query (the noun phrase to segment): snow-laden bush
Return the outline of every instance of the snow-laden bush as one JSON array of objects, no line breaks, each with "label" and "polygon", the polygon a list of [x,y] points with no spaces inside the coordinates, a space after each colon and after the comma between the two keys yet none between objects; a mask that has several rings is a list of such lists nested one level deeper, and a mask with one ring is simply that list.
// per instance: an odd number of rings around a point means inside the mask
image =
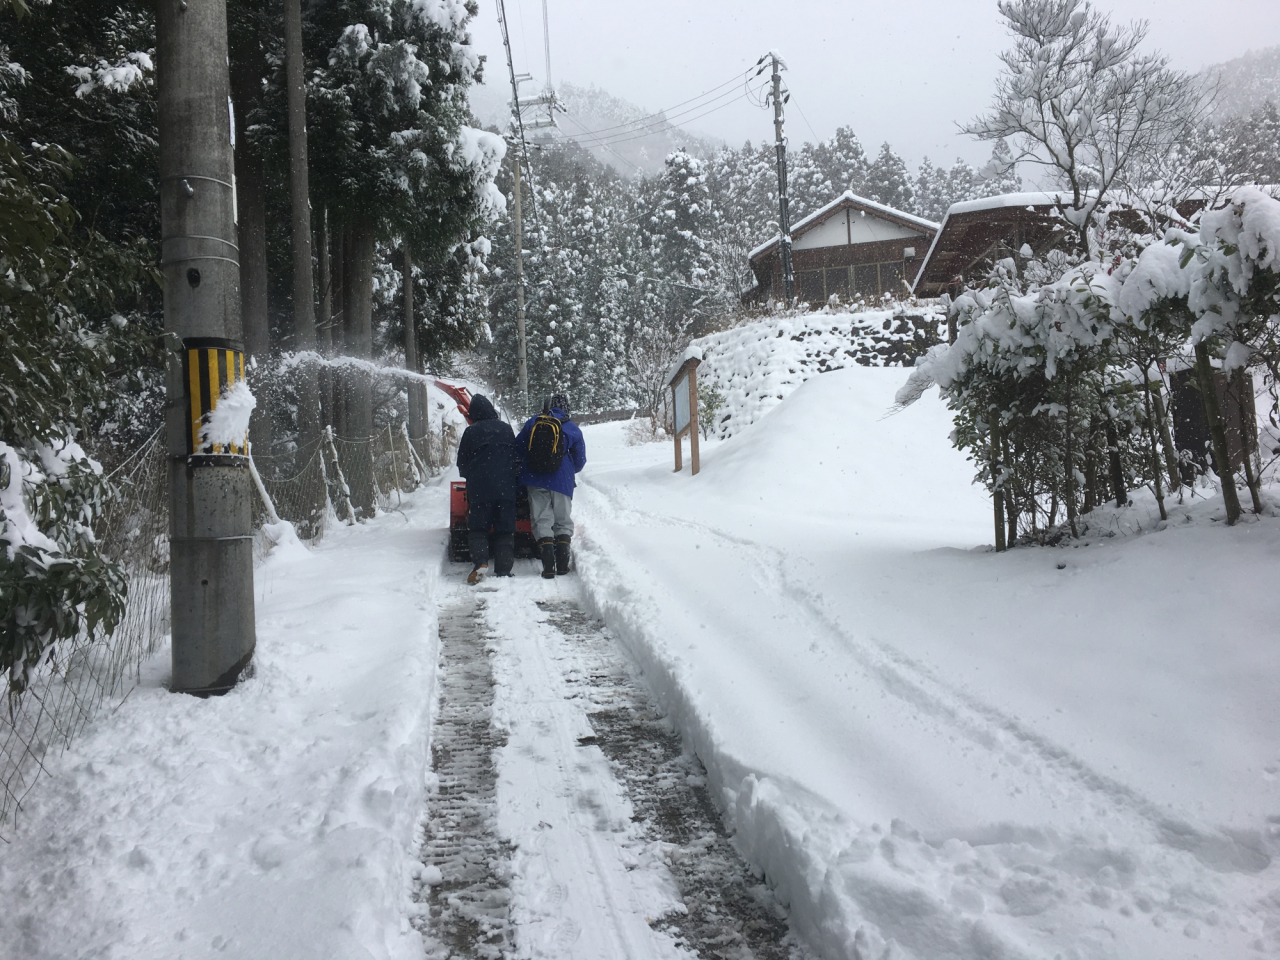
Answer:
[{"label": "snow-laden bush", "polygon": [[110,279],[83,272],[93,259],[77,249],[68,230],[75,213],[57,187],[69,170],[70,158],[52,147],[28,154],[0,133],[0,668],[8,672],[10,692],[24,690],[29,672],[61,642],[84,632],[111,631],[121,616],[126,585],[122,572],[100,555],[93,531],[109,488],[98,465],[74,441],[85,411],[105,402],[106,371],[112,359],[109,343],[92,331],[76,304],[86,301],[85,287],[100,287]]},{"label": "snow-laden bush", "polygon": [[[1169,487],[1178,487],[1178,452],[1171,447],[1160,369],[1168,361],[1195,362],[1218,465],[1229,461],[1222,419],[1211,383],[1215,364],[1229,374],[1249,364],[1265,369],[1274,400],[1280,350],[1280,202],[1255,188],[1241,188],[1224,208],[1204,213],[1199,234],[1170,229],[1162,242],[1151,238],[1138,255],[1080,262],[1051,284],[1026,283],[1012,259],[998,263],[983,288],[967,290],[947,306],[956,327],[955,342],[936,346],[920,359],[896,399],[905,406],[935,384],[957,415],[953,443],[970,452],[992,494],[999,522],[1015,537],[1020,516],[1036,531],[1038,511],[1051,526],[1061,505],[1073,527],[1078,510],[1088,510],[1109,493],[1122,505],[1128,488],[1149,483],[1161,499],[1166,464]],[[1245,456],[1244,473],[1257,509],[1261,509],[1255,457]],[[1232,477],[1222,483],[1230,522],[1239,514]]]}]

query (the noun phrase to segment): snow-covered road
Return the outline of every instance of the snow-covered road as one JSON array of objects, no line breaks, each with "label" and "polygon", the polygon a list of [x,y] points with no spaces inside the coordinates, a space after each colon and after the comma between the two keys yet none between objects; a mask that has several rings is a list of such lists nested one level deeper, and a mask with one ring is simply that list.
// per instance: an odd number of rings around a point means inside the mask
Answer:
[{"label": "snow-covered road", "polygon": [[[768,960],[804,960],[808,953],[790,942],[782,908],[735,853],[707,796],[704,770],[652,708],[643,682],[603,624],[583,614],[576,577],[541,580],[533,563],[521,562],[514,578],[465,586],[462,567],[448,575],[442,626],[441,710],[433,739],[436,776],[427,806],[419,893],[429,956],[645,960],[688,960],[710,949]],[[489,769],[470,758],[484,748],[493,752]]]},{"label": "snow-covered road", "polygon": [[989,553],[989,504],[970,484],[971,466],[945,444],[949,418],[935,399],[885,417],[900,371],[855,369],[812,379],[737,438],[704,446],[701,475],[672,475],[667,444],[626,445],[622,423],[586,428],[589,463],[575,502],[577,574],[547,583],[523,560],[514,579],[464,586],[465,568],[444,563],[447,485],[437,480],[370,524],[336,530],[314,550],[278,549],[257,569],[259,638],[255,675],[224,698],[206,701],[168,695],[163,657],[129,698],[51,764],[0,859],[0,958],[414,958],[493,954],[530,960],[750,956],[775,960],[1227,960],[1280,955],[1280,659],[1274,655],[1280,519],[1255,517],[1233,530],[1213,521],[1216,501],[1190,500],[1156,533],[1143,504],[1089,521],[1113,532],[1073,547]]}]

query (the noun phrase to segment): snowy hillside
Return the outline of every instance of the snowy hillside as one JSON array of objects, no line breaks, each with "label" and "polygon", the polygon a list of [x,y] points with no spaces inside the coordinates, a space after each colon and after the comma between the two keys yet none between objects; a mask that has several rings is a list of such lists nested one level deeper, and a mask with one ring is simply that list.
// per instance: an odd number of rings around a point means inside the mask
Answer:
[{"label": "snowy hillside", "polygon": [[724,407],[715,415],[715,436],[729,437],[760,419],[811,376],[852,366],[909,366],[945,333],[945,318],[934,306],[900,306],[890,309],[849,312],[833,309],[803,314],[768,317],[701,338],[693,343],[702,352],[703,362],[698,371],[699,382],[713,385],[724,396]]},{"label": "snowy hillside", "polygon": [[1239,58],[1207,68],[1201,73],[1206,82],[1217,87],[1219,99],[1216,114],[1219,119],[1247,116],[1270,102],[1280,107],[1280,45],[1250,52]]},{"label": "snowy hillside", "polygon": [[561,132],[567,137],[582,142],[603,164],[614,167],[624,177],[636,173],[653,174],[661,171],[666,157],[675,150],[682,149],[703,160],[711,156],[722,143],[689,132],[668,121],[662,113],[657,114],[617,97],[593,85],[582,87],[567,82],[558,85],[557,94],[567,111],[560,119]]},{"label": "snowy hillside", "polygon": [[[669,154],[681,148],[701,159],[708,158],[724,145],[719,141],[690,132],[667,120],[664,115],[629,102],[593,85],[582,87],[566,81],[557,85],[556,93],[566,111],[557,115],[558,131],[553,131],[553,137],[578,141],[599,161],[625,177],[660,173]],[[470,92],[470,107],[483,126],[504,129],[510,120],[509,91],[497,82],[492,73],[486,83],[475,87]]]}]

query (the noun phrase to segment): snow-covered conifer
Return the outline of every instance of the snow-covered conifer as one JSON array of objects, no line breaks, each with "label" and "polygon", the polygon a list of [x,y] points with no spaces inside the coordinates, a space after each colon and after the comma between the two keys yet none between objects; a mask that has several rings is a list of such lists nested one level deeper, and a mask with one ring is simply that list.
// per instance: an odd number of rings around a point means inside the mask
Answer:
[{"label": "snow-covered conifer", "polygon": [[882,145],[879,153],[868,169],[865,190],[866,197],[899,210],[910,211],[914,205],[914,192],[904,160],[893,151],[892,147],[887,142]]}]

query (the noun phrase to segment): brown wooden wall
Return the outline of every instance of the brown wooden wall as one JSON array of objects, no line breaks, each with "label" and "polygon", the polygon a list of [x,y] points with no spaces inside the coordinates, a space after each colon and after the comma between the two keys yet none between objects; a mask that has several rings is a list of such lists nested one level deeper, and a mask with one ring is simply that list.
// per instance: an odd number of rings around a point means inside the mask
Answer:
[{"label": "brown wooden wall", "polygon": [[[812,274],[821,271],[823,301],[833,293],[839,293],[843,301],[855,283],[855,272],[850,270],[848,283],[841,289],[838,272],[833,275],[826,271],[863,265],[898,264],[908,283],[915,277],[932,241],[931,235],[921,234],[914,237],[884,241],[795,250],[792,255],[797,297],[810,302],[818,298]],[[759,283],[757,296],[783,297],[780,251],[776,248],[770,254],[755,261],[753,267]],[[903,296],[908,291],[899,284],[893,283],[894,292]],[[910,259],[905,258],[904,250],[913,246],[916,254]],[[804,291],[801,282],[801,273],[807,275]]]}]

